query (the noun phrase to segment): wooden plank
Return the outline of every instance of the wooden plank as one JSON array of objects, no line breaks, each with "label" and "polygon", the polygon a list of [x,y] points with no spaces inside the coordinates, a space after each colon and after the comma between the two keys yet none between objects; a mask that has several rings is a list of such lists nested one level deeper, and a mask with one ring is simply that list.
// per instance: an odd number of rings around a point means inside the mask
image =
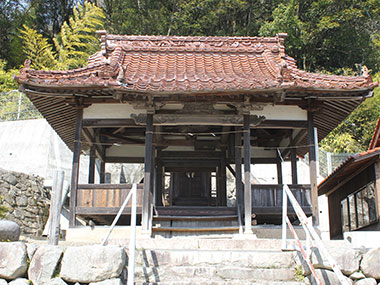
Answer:
[{"label": "wooden plank", "polygon": [[[78,187],[78,189],[101,189],[105,190],[110,189],[130,189],[132,188],[132,184],[79,184]],[[143,184],[138,184],[137,187],[139,189],[143,189]]]},{"label": "wooden plank", "polygon": [[212,232],[231,231],[238,231],[239,229],[239,227],[197,227],[193,228],[177,227],[154,227],[153,226],[152,231],[157,232],[169,232],[167,231],[176,232]]},{"label": "wooden plank", "polygon": [[152,148],[153,130],[153,114],[147,114],[146,134],[145,149],[145,153],[144,178],[143,201],[142,227],[142,229],[146,231],[149,230],[150,217],[151,191],[152,169],[152,160],[153,152]]},{"label": "wooden plank", "polygon": [[241,131],[241,127],[235,127],[235,169],[236,173],[235,178],[235,182],[236,192],[238,204],[241,208],[242,210],[243,204],[243,199],[244,201],[243,193],[242,172],[242,153],[241,149],[242,141],[242,135],[240,131]]},{"label": "wooden plank", "polygon": [[251,204],[252,206],[251,197],[252,193],[251,188],[251,170],[250,172],[251,164],[251,156],[250,133],[250,115],[245,113],[244,118],[244,173],[245,171],[244,178],[244,190],[245,224],[245,233],[249,234],[252,233],[251,217],[252,213],[252,209]]},{"label": "wooden plank", "polygon": [[309,167],[311,187],[311,195],[313,215],[313,226],[318,226],[319,224],[318,196],[317,177],[317,166],[316,161],[317,153],[316,155],[317,148],[316,144],[319,142],[315,135],[314,120],[314,113],[309,111],[308,114],[308,132],[309,154]]},{"label": "wooden plank", "polygon": [[48,243],[50,245],[58,245],[59,236],[60,232],[60,220],[62,204],[62,197],[64,177],[64,171],[56,171],[54,174],[52,193],[49,217],[51,221],[49,230]]},{"label": "wooden plank", "polygon": [[70,211],[69,226],[73,228],[76,224],[76,215],[75,210],[76,212],[77,194],[77,189],[79,177],[79,166],[80,160],[81,142],[80,144],[81,138],[82,129],[83,113],[83,109],[81,106],[77,106],[76,119],[75,133],[74,138],[74,148],[72,168],[71,182],[70,193]]},{"label": "wooden plank", "polygon": [[159,217],[160,215],[167,216],[207,216],[232,215],[236,215],[237,213],[236,208],[234,207],[206,207],[178,206],[174,206],[172,207],[156,207],[156,210],[158,214]]},{"label": "wooden plank", "polygon": [[291,148],[291,152],[290,150],[291,156],[291,164],[292,180],[292,184],[296,184],[298,183],[298,179],[297,164],[296,150],[295,148]]},{"label": "wooden plank", "polygon": [[90,151],[89,168],[88,183],[91,184],[93,184],[95,180],[95,158],[96,160],[95,151],[95,147],[93,146],[92,145]]},{"label": "wooden plank", "polygon": [[[116,215],[121,207],[77,207],[76,211],[78,215]],[[123,214],[131,214],[131,209],[130,207],[126,207],[123,212]],[[142,207],[138,205],[137,209],[137,213],[140,214],[142,213]]]},{"label": "wooden plank", "polygon": [[229,215],[227,216],[154,216],[154,220],[157,221],[207,221],[226,220],[237,220],[238,216],[236,215]]},{"label": "wooden plank", "polygon": [[[264,215],[271,216],[281,216],[282,214],[282,207],[278,206],[274,207],[256,207],[255,206],[254,211],[257,217],[262,216],[266,216]],[[301,207],[307,216],[311,216],[312,214],[312,209],[311,207],[307,207],[303,206],[305,207]],[[288,214],[291,215],[295,215],[295,213],[293,207],[288,207]]]}]

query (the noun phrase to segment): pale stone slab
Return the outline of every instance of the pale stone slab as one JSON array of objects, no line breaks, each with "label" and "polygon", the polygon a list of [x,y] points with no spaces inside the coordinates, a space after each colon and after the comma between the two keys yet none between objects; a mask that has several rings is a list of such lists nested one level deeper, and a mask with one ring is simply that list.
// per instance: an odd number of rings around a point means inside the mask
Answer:
[{"label": "pale stone slab", "polygon": [[6,285],[9,283],[4,279],[0,279],[0,285]]},{"label": "pale stone slab", "polygon": [[[340,244],[335,246],[333,242],[331,246],[327,243],[326,247],[329,253],[341,270],[344,275],[350,275],[359,270],[359,265],[361,258],[360,250],[356,250],[347,245]],[[312,263],[315,268],[332,270],[332,267],[325,256],[324,257],[318,248],[314,248],[312,253],[311,258]],[[306,275],[310,274],[309,268],[304,266],[307,274]]]},{"label": "pale stone slab", "polygon": [[[315,270],[317,275],[321,281],[323,285],[338,284],[340,284],[340,282],[338,278],[334,272],[329,270],[319,269],[317,269]],[[311,284],[317,284],[313,275],[310,275],[309,277],[311,281]],[[354,284],[354,282],[350,279],[346,277],[345,278],[349,285],[350,284]]]},{"label": "pale stone slab", "polygon": [[355,282],[357,283],[354,284],[363,285],[377,285],[377,283],[375,279],[373,278],[364,278],[366,279],[362,279]]},{"label": "pale stone slab", "polygon": [[62,255],[63,251],[59,248],[55,246],[44,246],[38,248],[34,254],[29,267],[28,274],[29,279],[35,284],[48,284],[53,276],[55,270]]},{"label": "pale stone slab", "polygon": [[116,278],[112,278],[114,279],[110,279],[98,282],[93,282],[88,285],[121,285],[123,284],[121,280],[122,279]]},{"label": "pale stone slab", "polygon": [[8,243],[0,243],[0,278],[2,278],[10,280],[15,279],[22,276],[26,273],[27,269],[27,258],[26,247],[24,243],[18,242],[10,242]]},{"label": "pale stone slab", "polygon": [[360,267],[362,271],[365,276],[370,277],[377,279],[380,279],[380,265],[379,267],[380,261],[380,248],[376,248],[369,251],[365,254],[364,254]]},{"label": "pale stone slab", "polygon": [[126,256],[124,251],[121,247],[115,246],[97,246],[68,247],[64,254],[61,265],[60,277],[66,281],[71,282],[91,283],[119,277],[126,263]]},{"label": "pale stone slab", "polygon": [[53,285],[66,285],[68,284],[61,279],[62,278],[57,277],[52,279],[46,284]]},{"label": "pale stone slab", "polygon": [[28,280],[24,278],[19,278],[14,280],[10,282],[9,281],[9,285],[30,285],[30,284],[29,280]]},{"label": "pale stone slab", "polygon": [[16,222],[5,220],[0,220],[0,241],[17,241],[19,240],[20,232],[20,227]]},{"label": "pale stone slab", "polygon": [[360,272],[356,272],[354,273],[349,276],[351,278],[349,279],[358,280],[366,278],[364,274]]}]

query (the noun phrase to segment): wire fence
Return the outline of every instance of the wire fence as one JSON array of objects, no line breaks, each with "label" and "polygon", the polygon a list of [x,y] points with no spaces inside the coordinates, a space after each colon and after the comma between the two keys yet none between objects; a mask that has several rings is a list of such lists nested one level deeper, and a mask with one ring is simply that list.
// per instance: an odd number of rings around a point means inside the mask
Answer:
[{"label": "wire fence", "polygon": [[5,92],[0,92],[0,121],[11,121],[18,120],[33,119],[42,118],[41,114],[24,94],[16,90]]}]

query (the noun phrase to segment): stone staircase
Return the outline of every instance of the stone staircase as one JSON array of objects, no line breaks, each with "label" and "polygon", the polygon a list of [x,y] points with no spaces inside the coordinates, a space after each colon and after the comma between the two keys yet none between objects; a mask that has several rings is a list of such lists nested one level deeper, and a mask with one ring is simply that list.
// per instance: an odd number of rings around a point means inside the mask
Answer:
[{"label": "stone staircase", "polygon": [[156,237],[158,235],[165,237],[194,235],[207,235],[220,233],[227,234],[237,233],[239,231],[238,216],[236,212],[236,208],[228,207],[202,207],[180,206],[167,208],[165,207],[157,207],[156,206],[152,224],[152,231]]},{"label": "stone staircase", "polygon": [[136,284],[289,284],[305,284],[305,282],[297,280],[296,268],[299,263],[296,252],[284,252],[280,251],[281,240],[247,239],[243,236],[236,235],[235,239],[184,237],[147,239],[146,241],[140,240],[137,245],[135,279]]}]

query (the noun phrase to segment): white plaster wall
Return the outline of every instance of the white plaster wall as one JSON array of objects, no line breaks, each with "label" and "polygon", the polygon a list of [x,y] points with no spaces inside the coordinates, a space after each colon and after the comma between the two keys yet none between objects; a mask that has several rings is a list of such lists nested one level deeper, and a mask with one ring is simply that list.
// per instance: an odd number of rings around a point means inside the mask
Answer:
[{"label": "white plaster wall", "polygon": [[[4,169],[20,172],[28,174],[41,176],[47,180],[52,180],[55,170],[63,170],[65,173],[65,180],[68,184],[71,179],[72,153],[44,118],[37,120],[28,120],[0,122],[0,167]],[[79,183],[86,183],[88,179],[88,158],[82,154],[80,164],[80,172]]]},{"label": "white plaster wall", "polygon": [[87,108],[84,109],[83,116],[84,119],[121,119],[130,118],[132,113],[139,113],[141,112],[136,110],[129,104],[93,104]]},{"label": "white plaster wall", "polygon": [[277,105],[265,105],[262,111],[251,111],[250,114],[253,115],[264,116],[268,120],[307,120],[307,111],[302,109],[301,108],[297,106]]}]

